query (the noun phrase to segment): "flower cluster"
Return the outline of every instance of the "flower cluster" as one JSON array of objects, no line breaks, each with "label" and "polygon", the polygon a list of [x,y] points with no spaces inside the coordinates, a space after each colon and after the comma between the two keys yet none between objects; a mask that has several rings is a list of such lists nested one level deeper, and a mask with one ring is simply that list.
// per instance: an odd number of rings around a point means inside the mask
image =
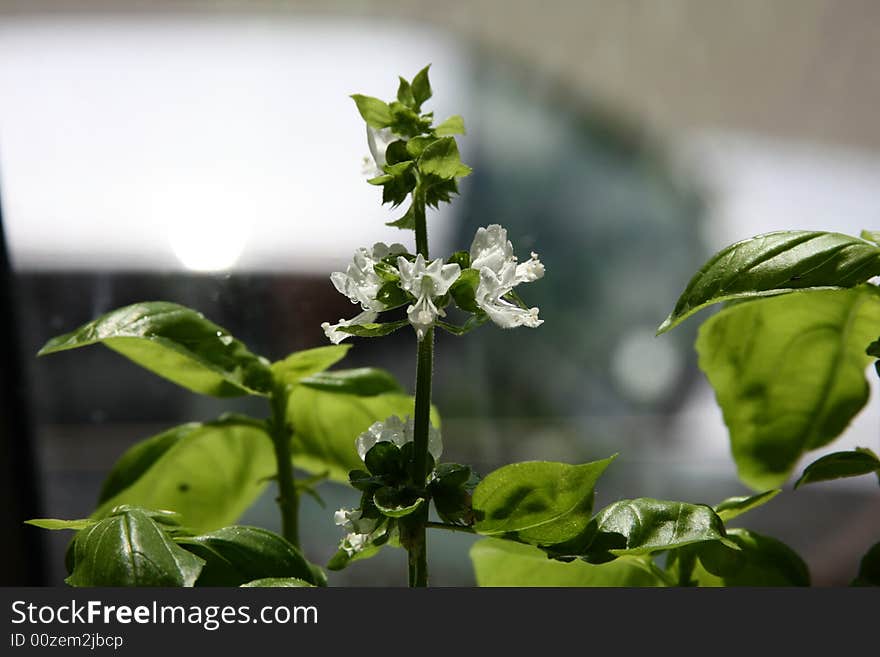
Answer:
[{"label": "flower cluster", "polygon": [[[469,269],[477,274],[467,278],[460,264],[436,259],[429,262],[420,254],[412,257],[401,244],[386,245],[378,242],[371,250],[359,248],[345,272],[334,272],[330,277],[336,289],[364,310],[352,319],[341,319],[334,326],[326,322],[321,325],[329,340],[336,345],[354,332],[346,328],[374,326],[380,312],[407,304],[407,317],[420,341],[445,313],[444,309],[457,295],[450,293],[457,284],[469,285],[477,315],[490,320],[504,329],[524,326],[534,328],[543,323],[536,307],[529,308],[521,304],[512,290],[521,283],[532,282],[544,276],[544,266],[534,252],[526,262],[518,262],[505,228],[495,224],[477,230],[469,252]],[[390,283],[398,293],[403,293],[402,303],[389,302],[389,296],[379,294]]]},{"label": "flower cluster", "polygon": [[[413,495],[406,470],[414,437],[414,428],[412,419],[408,417],[402,420],[397,416],[392,416],[383,421],[376,422],[356,438],[355,446],[368,471],[355,470],[351,474],[352,484],[363,492],[360,509],[339,509],[335,515],[335,523],[347,532],[338,548],[349,558],[353,558],[372,546],[383,544],[397,535],[396,518],[413,511],[426,500]],[[428,452],[433,460],[439,459],[442,452],[442,442],[440,432],[431,425],[429,429],[429,439]],[[384,454],[367,456],[380,442],[394,445]]]}]

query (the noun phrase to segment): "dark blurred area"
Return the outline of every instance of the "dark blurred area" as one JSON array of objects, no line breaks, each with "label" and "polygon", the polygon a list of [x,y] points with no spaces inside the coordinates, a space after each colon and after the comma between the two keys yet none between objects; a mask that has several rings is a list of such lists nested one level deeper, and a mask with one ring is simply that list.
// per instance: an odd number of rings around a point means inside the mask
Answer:
[{"label": "dark blurred area", "polygon": [[[782,99],[763,70],[729,76],[737,95],[773,100],[775,114],[737,101],[726,114],[711,102],[711,74],[689,80],[664,69],[666,88],[641,69],[687,62],[691,73],[726,65],[739,50],[725,42],[712,52],[697,26],[725,24],[722,3],[636,3],[637,22],[626,28],[626,12],[604,3],[553,2],[532,31],[523,28],[537,10],[526,3],[453,3],[446,23],[428,3],[223,3],[170,3],[0,2],[0,36],[14,37],[0,70],[0,96],[27,98],[0,113],[0,208],[9,239],[2,252],[3,349],[0,376],[4,543],[0,546],[0,584],[62,584],[67,536],[20,525],[28,517],[82,518],[91,512],[104,474],[129,446],[168,427],[233,411],[266,415],[259,399],[214,400],[183,391],[99,346],[35,359],[44,341],[116,307],[143,300],[167,300],[192,306],[270,359],[326,343],[319,323],[352,316],[352,305],[329,284],[329,271],[345,266],[353,233],[409,242],[411,236],[383,229],[376,214],[353,217],[345,203],[380,201],[350,161],[340,165],[329,192],[312,168],[295,168],[339,151],[368,151],[354,107],[329,108],[325,124],[304,126],[295,111],[338,90],[277,44],[313,30],[327,46],[323,65],[393,83],[398,72],[411,75],[429,56],[439,77],[433,88],[443,107],[466,116],[463,158],[473,169],[451,211],[429,218],[436,251],[467,249],[477,227],[501,222],[520,256],[537,250],[548,275],[523,292],[546,321],[538,330],[501,331],[488,326],[466,337],[439,336],[434,399],[443,417],[444,458],[487,471],[518,459],[585,461],[621,453],[600,484],[597,504],[643,496],[711,503],[748,492],[736,479],[721,419],[692,351],[698,320],[656,340],[653,334],[693,272],[713,250],[730,241],[770,229],[819,227],[857,233],[880,202],[880,141],[853,137],[855,128],[824,128],[863,117],[865,93],[828,103],[829,117],[793,115],[801,89]],[[182,68],[205,66],[205,106],[178,118],[172,93],[187,85],[148,56],[135,59],[133,81],[106,96],[123,104],[133,88],[162,89],[167,75],[170,101],[135,118],[120,114],[117,124],[84,125],[69,117],[106,111],[82,106],[75,89],[53,97],[53,55],[34,65],[29,47],[56,33],[83,52],[126,54],[127,45],[88,44],[103,28],[110,36],[175,34],[187,44]],[[806,558],[818,585],[848,584],[861,554],[880,536],[880,495],[858,483],[787,493],[748,516],[748,526],[786,541]],[[780,78],[794,70],[819,94],[829,71],[811,71],[812,62],[830,48],[824,36],[807,45],[816,24],[840,36],[849,25],[855,36],[841,67],[878,53],[857,28],[871,7],[852,2],[846,18],[828,2],[799,4],[798,32],[780,50]],[[166,143],[187,119],[221,124],[230,116],[243,125],[217,128],[233,155],[221,155],[224,145],[178,144],[184,164],[132,153],[114,182],[114,163],[99,160],[89,144],[147,128],[144,143]],[[197,262],[175,229],[188,215],[164,215],[184,198],[189,182],[207,198],[207,224],[193,223],[195,232],[230,231],[233,256],[221,264]],[[329,483],[320,489],[328,508],[303,502],[304,550],[315,562],[326,563],[340,538],[331,511],[355,502],[353,491]],[[410,331],[379,340],[357,340],[344,366],[385,366],[411,387],[416,352]],[[473,585],[466,535],[431,535],[432,582],[437,585]],[[400,550],[389,550],[330,577],[331,585],[404,585],[406,559]],[[381,24],[381,34],[409,34],[414,24],[436,36],[400,62],[379,56],[387,42],[368,43]],[[619,39],[644,39],[608,47],[604,60],[574,37],[594,18],[617,26]],[[765,29],[784,14],[743,4],[742,37],[765,45]],[[238,34],[242,36],[240,71],[209,65],[219,37]],[[273,493],[269,490],[241,521],[279,529]],[[283,135],[299,148],[292,163],[260,128],[291,113]],[[223,96],[241,79],[252,80],[253,104],[229,109]],[[68,166],[81,157],[98,165],[94,192],[70,190],[89,176]],[[658,46],[689,35],[694,42],[664,65],[654,60]],[[286,94],[276,91],[254,64],[267,61],[291,86]],[[876,445],[876,409],[854,431],[861,444]],[[145,204],[158,209],[103,239],[101,226],[141,213]],[[224,219],[224,202],[239,184],[246,191]],[[61,133],[85,134],[72,156]],[[250,132],[264,150],[237,151]],[[53,206],[53,180],[63,197],[80,205]],[[48,98],[64,98],[70,105],[41,104],[41,84]],[[86,85],[103,75],[76,67]],[[344,92],[384,94],[360,83]],[[28,160],[28,130],[41,137]],[[256,192],[284,189],[268,201]],[[33,172],[49,173],[36,185]]]}]

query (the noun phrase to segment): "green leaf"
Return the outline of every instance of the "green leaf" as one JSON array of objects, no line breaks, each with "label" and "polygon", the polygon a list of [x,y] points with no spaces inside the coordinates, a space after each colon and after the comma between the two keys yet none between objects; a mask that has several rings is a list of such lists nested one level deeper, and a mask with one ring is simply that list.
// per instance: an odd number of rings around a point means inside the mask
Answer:
[{"label": "green leaf", "polygon": [[410,83],[402,77],[399,77],[399,84],[397,94],[397,98],[399,102],[410,107],[414,107],[416,103]]},{"label": "green leaf", "polygon": [[728,544],[723,523],[711,507],[706,505],[657,500],[649,498],[616,501],[601,511],[591,524],[588,533],[591,537],[586,554],[580,556],[593,563],[600,563],[622,555],[643,555],[705,541],[720,541]]},{"label": "green leaf", "polygon": [[360,368],[321,373],[301,380],[301,385],[317,390],[367,396],[391,392],[401,393],[405,391],[392,374],[384,369],[366,367]]},{"label": "green leaf", "polygon": [[805,231],[785,231],[760,235],[728,246],[710,259],[691,280],[669,316],[658,329],[658,334],[669,330],[706,306],[725,301],[783,294],[798,289],[835,287],[848,288],[863,283],[880,274],[880,247],[860,239],[837,233]]},{"label": "green leaf", "polygon": [[742,514],[767,503],[782,491],[780,489],[774,489],[751,496],[739,496],[726,499],[713,508],[722,521],[726,522],[735,518]]},{"label": "green leaf", "polygon": [[880,542],[871,547],[861,560],[858,574],[851,586],[880,586]]},{"label": "green leaf", "polygon": [[861,230],[860,237],[865,240],[872,242],[876,244],[880,244],[880,232],[867,230]]},{"label": "green leaf", "polygon": [[185,524],[199,531],[208,531],[234,522],[259,497],[266,485],[266,478],[276,471],[272,443],[265,431],[250,423],[233,416],[210,423],[192,423],[180,426],[136,444],[121,457],[109,474],[93,517],[101,518],[119,504],[131,504],[150,508],[169,509],[179,512]]},{"label": "green leaf", "polygon": [[[394,415],[402,418],[413,413],[413,398],[407,395],[395,393],[384,393],[367,397],[322,391],[300,386],[291,397],[288,407],[288,416],[295,429],[293,446],[294,464],[312,473],[329,472],[330,479],[348,484],[348,471],[364,468],[355,448],[355,441],[358,435],[368,429],[370,425]],[[439,428],[439,416],[432,410],[432,424]]]},{"label": "green leaf", "polygon": [[282,537],[263,528],[244,526],[229,526],[198,536],[176,538],[177,543],[204,561],[205,565],[196,583],[199,586],[237,586],[262,578],[283,578],[294,577],[314,584],[312,567],[297,548]]},{"label": "green leaf", "polygon": [[471,173],[471,168],[465,165],[461,161],[456,141],[453,137],[444,137],[434,141],[425,148],[418,161],[419,170],[425,174],[434,175],[445,180],[449,180],[466,176]]},{"label": "green leaf", "polygon": [[271,364],[272,373],[276,381],[288,385],[293,385],[306,378],[324,371],[344,358],[352,345],[330,345],[292,353],[284,359]]},{"label": "green leaf", "polygon": [[401,320],[401,321],[385,323],[368,323],[360,325],[354,325],[340,326],[338,330],[360,337],[381,337],[392,333],[410,324],[408,320]]},{"label": "green leaf", "polygon": [[424,504],[426,500],[422,497],[416,497],[412,499],[413,495],[399,494],[393,489],[389,487],[382,487],[373,495],[373,502],[378,510],[387,517],[394,518],[400,518],[411,514]]},{"label": "green leaf", "polygon": [[858,476],[876,472],[880,478],[880,460],[874,452],[866,448],[857,448],[853,451],[839,452],[829,454],[818,459],[806,467],[802,474],[793,487],[797,488],[805,484]]},{"label": "green leaf", "polygon": [[367,124],[376,129],[381,129],[389,126],[392,121],[392,116],[390,108],[388,104],[376,98],[359,94],[353,94],[351,97],[354,101],[360,114]]},{"label": "green leaf", "polygon": [[72,574],[65,580],[69,585],[79,587],[110,586],[153,586],[188,587],[193,586],[202,569],[203,560],[176,545],[165,533],[142,509],[130,509],[123,513],[106,518],[77,534],[74,546],[74,566]]},{"label": "green leaf", "polygon": [[429,72],[430,64],[419,71],[412,80],[411,89],[417,107],[419,107],[432,96],[432,91],[429,79]]},{"label": "green leaf", "polygon": [[385,225],[402,229],[415,230],[415,219],[414,206],[411,205],[405,214],[399,219],[386,223]]},{"label": "green leaf", "polygon": [[740,549],[735,550],[718,543],[708,543],[698,548],[699,561],[695,566],[691,576],[699,586],[707,587],[712,586],[810,586],[809,570],[801,557],[785,544],[775,539],[744,529],[729,529],[726,537]]},{"label": "green leaf", "polygon": [[622,557],[605,564],[594,565],[579,561],[565,563],[548,558],[544,552],[534,547],[500,539],[483,539],[473,545],[470,552],[478,585],[482,587],[658,587],[665,586],[664,580],[650,560],[642,557]]},{"label": "green leaf", "polygon": [[407,152],[414,158],[418,158],[424,151],[427,146],[434,142],[437,138],[433,136],[418,136],[408,140],[407,145],[406,144]]},{"label": "green leaf", "polygon": [[480,309],[476,303],[475,294],[479,284],[480,276],[477,270],[470,268],[466,268],[461,271],[459,277],[451,287],[450,292],[457,306],[464,311],[474,313],[480,312]]},{"label": "green leaf", "polygon": [[864,371],[870,360],[863,348],[876,334],[880,318],[880,297],[872,285],[846,290],[812,290],[730,306],[702,324],[696,343],[700,366],[713,387],[730,434],[733,455],[742,481],[757,491],[777,487],[784,483],[803,453],[826,445],[842,432],[867,401],[869,390]]},{"label": "green leaf", "polygon": [[57,519],[41,518],[24,521],[26,524],[49,530],[70,530],[79,531],[90,527],[99,521],[92,519],[85,519],[67,520]]},{"label": "green leaf", "polygon": [[204,318],[200,313],[180,305],[167,302],[144,302],[114,310],[68,333],[49,340],[37,355],[44,355],[94,344],[101,343],[154,373],[195,392],[218,397],[229,397],[249,394],[266,395],[271,389],[271,375],[268,365],[222,328]]},{"label": "green leaf", "polygon": [[450,136],[458,134],[462,135],[466,134],[464,122],[463,118],[457,114],[448,118],[438,125],[433,128],[434,133],[439,137]]},{"label": "green leaf", "polygon": [[405,476],[405,464],[401,456],[401,451],[396,444],[389,441],[381,441],[372,446],[366,453],[364,457],[364,465],[372,476],[400,480]]},{"label": "green leaf", "polygon": [[290,587],[294,588],[315,587],[315,585],[301,579],[295,578],[283,578],[272,577],[268,578],[262,578],[240,585],[244,588],[273,588]]},{"label": "green leaf", "polygon": [[474,527],[477,533],[489,536],[503,536],[538,545],[551,545],[564,542],[580,534],[590,521],[596,482],[615,456],[603,460],[580,465],[538,461],[518,463],[505,466],[487,475],[473,491],[473,510],[476,521]]}]

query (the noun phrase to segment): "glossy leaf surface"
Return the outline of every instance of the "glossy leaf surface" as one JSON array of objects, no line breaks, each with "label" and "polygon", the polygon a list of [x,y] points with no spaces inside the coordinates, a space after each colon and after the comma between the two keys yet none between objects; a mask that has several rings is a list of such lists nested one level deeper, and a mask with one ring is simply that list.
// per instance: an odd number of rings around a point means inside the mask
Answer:
[{"label": "glossy leaf surface", "polygon": [[667,331],[704,307],[724,301],[782,294],[799,289],[837,287],[845,288],[856,286],[880,274],[880,247],[861,239],[837,233],[809,231],[785,231],[765,234],[741,241],[725,248],[712,257],[690,281],[669,316],[658,329],[659,333]]},{"label": "glossy leaf surface", "polygon": [[176,539],[181,546],[204,560],[205,564],[196,584],[200,586],[238,586],[265,577],[282,578],[294,577],[315,584],[311,567],[298,549],[282,537],[266,529],[246,526],[230,526],[197,536]]},{"label": "glossy leaf surface", "polygon": [[710,506],[645,498],[617,501],[598,513],[591,526],[592,539],[584,556],[588,561],[599,563],[621,555],[643,555],[658,551],[677,548],[694,543],[709,541],[726,542],[724,524]]},{"label": "glossy leaf surface", "polygon": [[314,587],[315,585],[301,579],[295,578],[262,578],[240,585],[244,588],[295,588]]},{"label": "glossy leaf surface", "polygon": [[166,534],[142,509],[130,509],[122,513],[108,517],[77,534],[74,546],[74,563],[73,572],[65,581],[72,586],[139,586],[159,586],[184,587],[193,586],[201,571],[204,562],[198,557],[176,545]]},{"label": "glossy leaf surface", "polygon": [[300,380],[301,385],[317,390],[363,396],[372,396],[384,393],[404,393],[403,389],[391,373],[383,369],[366,367],[353,369],[319,373]]},{"label": "glossy leaf surface", "polygon": [[470,553],[478,585],[484,587],[659,587],[665,585],[663,578],[645,557],[622,557],[601,565],[589,564],[579,560],[567,563],[550,559],[540,549],[511,541],[496,539],[483,539],[472,546]]},{"label": "glossy leaf surface", "polygon": [[700,366],[712,384],[730,434],[732,452],[742,481],[757,491],[782,485],[804,452],[826,445],[838,436],[866,403],[869,391],[865,370],[871,359],[864,350],[876,336],[880,318],[880,296],[872,285],[846,290],[821,290],[801,292],[730,306],[703,323],[696,344]]},{"label": "glossy leaf surface", "polygon": [[857,448],[853,451],[839,452],[826,455],[809,464],[795,484],[795,489],[805,484],[858,476],[875,473],[880,477],[880,460],[871,450],[864,448]]},{"label": "glossy leaf surface", "polygon": [[473,493],[474,529],[481,534],[491,536],[506,536],[525,542],[540,545],[551,545],[569,540],[581,533],[590,521],[596,481],[615,457],[580,465],[539,461],[517,463],[505,466],[489,474],[478,484]]},{"label": "glossy leaf surface", "polygon": [[741,549],[734,550],[719,543],[705,544],[698,549],[699,559],[691,576],[699,586],[810,586],[810,576],[807,566],[797,553],[780,541],[745,529],[729,529],[726,537]]},{"label": "glossy leaf surface", "polygon": [[40,350],[39,356],[100,343],[160,376],[197,393],[220,397],[227,397],[251,394],[264,395],[271,389],[271,374],[267,364],[221,327],[211,322],[194,310],[170,302],[143,302],[115,310],[66,334],[53,338]]},{"label": "glossy leaf surface", "polygon": [[782,489],[774,489],[751,496],[739,496],[726,499],[713,508],[722,521],[726,522],[735,518],[742,514],[767,503],[780,493]]}]

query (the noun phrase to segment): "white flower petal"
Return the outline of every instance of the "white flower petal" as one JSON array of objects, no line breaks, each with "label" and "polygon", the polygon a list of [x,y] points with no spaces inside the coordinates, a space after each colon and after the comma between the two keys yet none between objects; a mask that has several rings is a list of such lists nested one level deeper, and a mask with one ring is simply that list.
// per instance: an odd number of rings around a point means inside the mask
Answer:
[{"label": "white flower petal", "polygon": [[479,271],[480,279],[475,294],[475,302],[488,316],[495,323],[503,328],[512,328],[520,326],[536,327],[544,322],[538,318],[538,308],[525,309],[503,298],[519,284],[537,280],[545,274],[545,267],[534,252],[528,261],[518,264],[511,244],[507,239],[507,231],[499,225],[494,224],[484,228],[478,229],[471,247],[471,267]]},{"label": "white flower petal", "polygon": [[[383,421],[374,423],[356,439],[355,444],[359,456],[363,461],[368,451],[378,442],[391,442],[399,448],[405,444],[413,441],[414,429],[414,420],[408,416],[403,421],[396,415],[390,417]],[[428,450],[436,462],[440,458],[442,451],[442,440],[440,431],[429,425]]]},{"label": "white flower petal", "polygon": [[407,314],[410,322],[416,330],[418,339],[422,340],[427,332],[434,324],[437,318],[445,315],[443,309],[437,307],[434,301],[445,294],[458,278],[461,270],[458,264],[444,264],[440,258],[427,264],[422,254],[418,254],[412,263],[402,257],[398,258],[398,268],[401,288],[416,297],[416,302],[408,307]]},{"label": "white flower petal", "polygon": [[375,322],[379,314],[373,311],[366,311],[349,320],[341,319],[337,324],[331,325],[327,322],[322,323],[321,326],[327,338],[334,344],[338,344],[346,338],[352,337],[352,334],[340,330],[341,327],[362,325]]}]

